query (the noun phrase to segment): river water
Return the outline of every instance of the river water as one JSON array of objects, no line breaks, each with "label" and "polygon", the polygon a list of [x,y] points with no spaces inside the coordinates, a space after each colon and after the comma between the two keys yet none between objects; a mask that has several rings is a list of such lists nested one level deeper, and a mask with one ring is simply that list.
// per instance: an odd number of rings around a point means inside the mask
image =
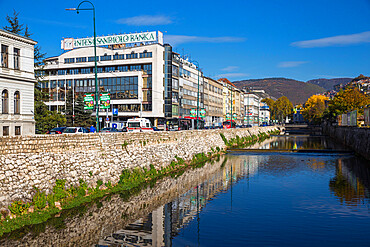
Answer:
[{"label": "river water", "polygon": [[[347,151],[344,147],[324,137],[274,137],[252,147],[254,149],[270,149],[272,152],[255,152],[251,150],[243,152],[232,152],[201,168],[187,171],[177,178],[167,178],[159,182],[153,187],[146,188],[130,199],[114,196],[82,208],[78,213],[69,213],[69,217],[62,217],[58,224],[54,223],[30,228],[19,238],[14,240],[10,237],[0,240],[0,246],[24,245],[83,246],[370,246],[370,165],[368,161],[342,151]],[[333,150],[333,153],[305,153],[273,152],[280,149],[316,150]]]}]

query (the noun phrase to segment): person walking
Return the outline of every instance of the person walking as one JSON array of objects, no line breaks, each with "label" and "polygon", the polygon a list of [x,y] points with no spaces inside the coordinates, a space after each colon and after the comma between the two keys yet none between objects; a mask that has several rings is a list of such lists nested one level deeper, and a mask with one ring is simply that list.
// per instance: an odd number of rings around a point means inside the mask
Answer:
[{"label": "person walking", "polygon": [[95,133],[96,131],[95,127],[92,125],[91,125],[90,129],[90,133]]}]

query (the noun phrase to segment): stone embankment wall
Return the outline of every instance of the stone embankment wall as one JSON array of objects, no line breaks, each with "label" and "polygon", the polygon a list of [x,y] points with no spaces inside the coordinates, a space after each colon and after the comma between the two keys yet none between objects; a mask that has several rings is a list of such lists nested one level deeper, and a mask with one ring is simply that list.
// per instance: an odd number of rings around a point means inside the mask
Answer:
[{"label": "stone embankment wall", "polygon": [[212,130],[200,130],[173,132],[118,133],[37,136],[29,137],[8,137],[0,139],[0,207],[9,205],[14,200],[31,200],[34,193],[34,186],[49,194],[57,179],[65,179],[67,186],[78,184],[81,178],[90,185],[95,185],[100,178],[103,182],[111,181],[113,184],[117,182],[123,169],[138,167],[148,167],[151,163],[157,168],[168,165],[176,156],[187,160],[197,153],[206,153],[217,147],[224,148],[225,144],[220,136],[222,132],[227,139],[236,137],[236,135],[243,136],[257,135],[258,133],[276,129],[276,127],[255,127],[246,129]]},{"label": "stone embankment wall", "polygon": [[335,139],[354,150],[354,151],[368,160],[370,160],[370,128],[347,127],[339,126],[332,126],[328,124],[323,126],[323,130],[324,134],[326,134]]}]

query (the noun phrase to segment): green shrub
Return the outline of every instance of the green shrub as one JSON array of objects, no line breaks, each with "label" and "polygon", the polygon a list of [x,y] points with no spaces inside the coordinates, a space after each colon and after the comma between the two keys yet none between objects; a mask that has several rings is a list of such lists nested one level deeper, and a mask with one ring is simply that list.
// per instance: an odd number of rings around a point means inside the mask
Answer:
[{"label": "green shrub", "polygon": [[12,204],[8,207],[10,211],[14,214],[18,216],[23,214],[27,211],[30,206],[30,204],[29,203],[25,203],[22,201],[16,201],[12,203],[10,203]]},{"label": "green shrub", "polygon": [[34,206],[36,210],[40,210],[46,207],[47,203],[47,199],[46,194],[45,192],[40,192],[40,190],[39,189],[35,187],[36,192],[32,199],[33,203]]}]

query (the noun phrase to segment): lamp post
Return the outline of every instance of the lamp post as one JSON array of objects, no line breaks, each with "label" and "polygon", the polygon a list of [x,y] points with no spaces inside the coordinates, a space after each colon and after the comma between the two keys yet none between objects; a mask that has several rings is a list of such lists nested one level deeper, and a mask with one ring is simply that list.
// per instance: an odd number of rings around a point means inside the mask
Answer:
[{"label": "lamp post", "polygon": [[195,60],[194,60],[190,62],[195,63],[196,63],[197,68],[198,72],[198,81],[197,96],[197,103],[196,118],[196,127],[198,130],[198,126],[199,110],[199,84],[200,72],[199,63]]},{"label": "lamp post", "polygon": [[[76,11],[78,15],[79,13],[79,11],[82,10],[92,10],[93,12],[93,19],[94,39],[94,52],[95,72],[95,102],[96,108],[95,106],[96,112],[96,129],[98,133],[99,131],[99,103],[98,105],[99,99],[98,85],[97,74],[97,66],[96,47],[96,36],[95,17],[95,8],[93,4],[89,1],[81,1],[77,8],[68,8],[65,10],[69,10]],[[86,3],[84,2],[91,4],[92,8],[80,8],[81,4]]]}]

